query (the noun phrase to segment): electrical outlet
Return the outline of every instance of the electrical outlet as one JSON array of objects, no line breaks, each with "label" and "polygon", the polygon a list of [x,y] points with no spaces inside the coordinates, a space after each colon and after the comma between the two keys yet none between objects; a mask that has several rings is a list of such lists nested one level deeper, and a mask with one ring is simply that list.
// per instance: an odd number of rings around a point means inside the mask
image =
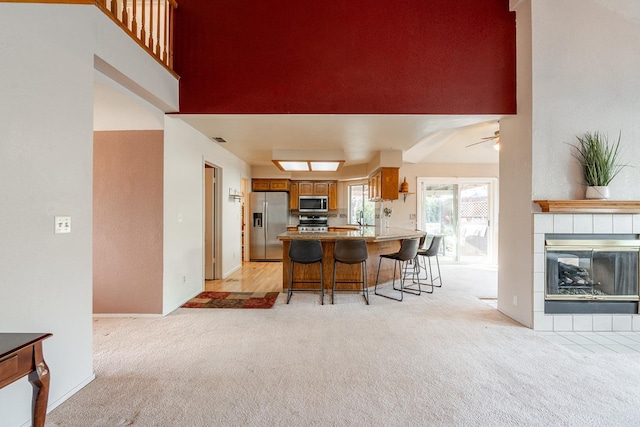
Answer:
[{"label": "electrical outlet", "polygon": [[518,298],[515,294],[513,297],[513,301],[512,302],[514,306],[517,306],[518,304]]},{"label": "electrical outlet", "polygon": [[183,284],[186,284],[187,280],[186,276],[182,276],[182,280]]},{"label": "electrical outlet", "polygon": [[71,216],[54,216],[54,233],[56,234],[71,233]]}]

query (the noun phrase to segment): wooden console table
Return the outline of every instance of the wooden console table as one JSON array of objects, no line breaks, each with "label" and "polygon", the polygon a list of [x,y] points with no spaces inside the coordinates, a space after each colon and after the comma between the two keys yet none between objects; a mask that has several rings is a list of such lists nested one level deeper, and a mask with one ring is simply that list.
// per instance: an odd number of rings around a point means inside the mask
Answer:
[{"label": "wooden console table", "polygon": [[43,359],[42,341],[52,336],[51,334],[27,333],[0,333],[0,389],[27,375],[33,387],[33,396],[32,407],[33,411],[32,422],[33,427],[44,427],[47,407],[50,378],[48,367]]}]

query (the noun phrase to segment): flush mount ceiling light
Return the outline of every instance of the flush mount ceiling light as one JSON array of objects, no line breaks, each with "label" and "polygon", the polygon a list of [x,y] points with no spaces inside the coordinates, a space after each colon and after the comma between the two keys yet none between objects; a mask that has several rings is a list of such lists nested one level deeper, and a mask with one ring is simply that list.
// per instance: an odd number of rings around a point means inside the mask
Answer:
[{"label": "flush mount ceiling light", "polygon": [[344,160],[336,160],[344,157],[342,151],[303,151],[281,150],[273,150],[272,155],[272,161],[281,171],[296,172],[307,171],[312,172],[316,171],[327,172],[332,172],[339,171],[344,164]]}]

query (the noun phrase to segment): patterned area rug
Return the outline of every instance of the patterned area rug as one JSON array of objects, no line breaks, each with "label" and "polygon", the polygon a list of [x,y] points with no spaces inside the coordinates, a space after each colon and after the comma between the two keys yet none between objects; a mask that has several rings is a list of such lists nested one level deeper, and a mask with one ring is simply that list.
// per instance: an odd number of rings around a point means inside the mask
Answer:
[{"label": "patterned area rug", "polygon": [[198,295],[184,304],[182,307],[187,308],[242,308],[265,309],[272,308],[280,292],[257,292],[253,293],[249,292],[203,292]]}]

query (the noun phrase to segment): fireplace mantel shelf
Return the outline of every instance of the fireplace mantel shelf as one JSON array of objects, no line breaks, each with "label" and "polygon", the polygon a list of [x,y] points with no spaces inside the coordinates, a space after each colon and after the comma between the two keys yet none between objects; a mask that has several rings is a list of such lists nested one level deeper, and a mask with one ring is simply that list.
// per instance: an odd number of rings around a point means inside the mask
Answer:
[{"label": "fireplace mantel shelf", "polygon": [[556,213],[611,213],[615,214],[623,213],[627,214],[640,213],[640,201],[627,201],[605,200],[534,200],[534,202],[540,206],[543,212]]}]

